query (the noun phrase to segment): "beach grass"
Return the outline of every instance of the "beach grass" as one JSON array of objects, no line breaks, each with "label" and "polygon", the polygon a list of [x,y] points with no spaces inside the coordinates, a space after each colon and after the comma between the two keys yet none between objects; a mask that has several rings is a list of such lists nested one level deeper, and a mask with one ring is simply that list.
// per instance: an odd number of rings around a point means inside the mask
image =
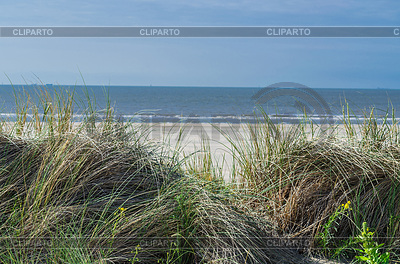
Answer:
[{"label": "beach grass", "polygon": [[[383,120],[374,115],[374,109],[365,113],[364,119],[359,121],[349,121],[350,110],[345,105],[342,120],[343,124],[321,129],[305,117],[303,121],[295,125],[273,124],[266,113],[262,111],[257,124],[249,124],[245,133],[226,133],[234,159],[234,168],[232,178],[243,198],[240,203],[251,209],[249,213],[256,214],[274,224],[280,235],[302,240],[309,239],[309,247],[304,246],[302,251],[330,258],[353,259],[360,247],[360,235],[364,223],[373,231],[375,241],[382,245],[379,252],[390,252],[392,260],[398,259],[399,249],[399,226],[400,198],[399,155],[400,151],[398,125],[393,110],[384,114]],[[346,210],[339,210],[346,205]]]},{"label": "beach grass", "polygon": [[[185,147],[179,137],[176,143],[158,144],[148,139],[148,129],[116,118],[109,100],[101,110],[87,90],[84,98],[77,98],[74,92],[58,89],[50,92],[43,86],[33,95],[31,91],[15,91],[16,109],[16,120],[1,120],[0,129],[0,262],[5,263],[322,263],[309,256],[316,256],[320,259],[334,258],[344,262],[355,262],[386,263],[398,261],[400,229],[400,154],[398,125],[393,110],[386,113],[383,122],[379,122],[374,110],[368,111],[361,122],[349,120],[350,109],[345,105],[341,125],[322,128],[306,116],[302,122],[295,125],[273,124],[262,110],[256,124],[245,125],[242,133],[234,129],[225,135],[232,160],[230,182],[225,181],[222,167],[225,162],[216,163],[208,141],[204,140],[197,153],[180,155]],[[74,120],[74,106],[79,102],[81,106],[81,121]],[[181,130],[178,136],[183,137],[185,131]]]}]

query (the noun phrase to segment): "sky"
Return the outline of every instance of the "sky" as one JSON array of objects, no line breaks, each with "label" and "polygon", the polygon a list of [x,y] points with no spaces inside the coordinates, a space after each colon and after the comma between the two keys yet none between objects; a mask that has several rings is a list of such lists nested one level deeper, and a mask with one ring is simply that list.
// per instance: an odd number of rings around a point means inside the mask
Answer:
[{"label": "sky", "polygon": [[[284,38],[71,38],[0,38],[0,84],[30,84],[39,82],[58,84],[119,85],[190,86],[261,87],[280,82],[297,82],[313,88],[400,88],[400,38]],[[400,0],[337,0],[333,1],[313,0],[258,0],[218,1],[206,0],[200,1],[174,0],[118,0],[114,1],[94,0],[78,1],[74,0],[34,1],[3,0],[0,4],[0,26],[400,26]]]}]

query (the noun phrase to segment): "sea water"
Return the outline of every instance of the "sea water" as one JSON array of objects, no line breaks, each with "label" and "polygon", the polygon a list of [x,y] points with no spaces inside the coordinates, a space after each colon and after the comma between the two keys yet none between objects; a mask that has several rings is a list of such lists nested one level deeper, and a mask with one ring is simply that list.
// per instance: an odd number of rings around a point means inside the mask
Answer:
[{"label": "sea water", "polygon": [[349,106],[350,118],[362,120],[373,110],[380,121],[386,116],[391,117],[393,109],[400,109],[400,89],[322,88],[307,89],[291,88],[266,89],[262,87],[203,87],[139,86],[93,86],[63,85],[0,85],[0,116],[13,121],[17,108],[17,104],[27,100],[22,91],[30,95],[30,100],[37,105],[39,112],[44,112],[44,106],[40,102],[40,89],[46,88],[50,95],[54,95],[53,91],[75,93],[74,113],[77,120],[90,108],[98,110],[98,118],[109,103],[114,110],[117,118],[139,122],[180,122],[184,121],[197,122],[227,122],[232,123],[253,122],[256,115],[263,111],[275,122],[296,123],[306,115],[318,121],[328,117],[337,122],[343,118],[343,111],[347,112],[347,106]]}]

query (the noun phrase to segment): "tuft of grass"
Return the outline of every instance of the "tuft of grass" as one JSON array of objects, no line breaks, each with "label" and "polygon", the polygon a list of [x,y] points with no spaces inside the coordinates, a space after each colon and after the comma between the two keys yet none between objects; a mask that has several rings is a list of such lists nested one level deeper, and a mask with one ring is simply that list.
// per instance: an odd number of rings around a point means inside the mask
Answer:
[{"label": "tuft of grass", "polygon": [[[241,192],[244,196],[241,203],[251,206],[251,211],[275,224],[281,234],[285,234],[291,237],[302,237],[309,240],[311,247],[304,247],[303,250],[307,251],[313,248],[320,252],[318,245],[318,234],[325,234],[327,226],[336,222],[336,227],[328,236],[341,238],[345,241],[356,236],[363,222],[368,222],[376,232],[378,243],[384,243],[387,250],[393,250],[397,255],[400,232],[398,220],[392,221],[399,214],[400,180],[398,172],[400,168],[400,152],[396,119],[386,112],[382,119],[378,119],[373,108],[361,123],[350,119],[351,111],[348,106],[343,118],[343,126],[332,126],[329,136],[322,134],[320,129],[306,122],[295,125],[273,124],[264,112],[256,124],[250,124],[244,133],[231,135],[227,137],[232,145],[231,150],[235,158],[236,182],[242,186]],[[340,204],[344,204],[351,200],[354,209],[349,213],[349,217],[339,218],[336,212]],[[326,243],[325,247],[336,248],[332,243]],[[354,257],[354,251],[350,249],[349,254]]]},{"label": "tuft of grass", "polygon": [[37,91],[39,102],[27,91],[16,91],[18,112],[16,122],[3,129],[0,135],[0,261],[7,263],[125,263],[131,262],[150,263],[204,263],[208,262],[229,263],[298,263],[303,257],[293,250],[276,246],[270,247],[266,238],[277,236],[276,232],[267,221],[247,215],[236,206],[236,197],[229,187],[212,176],[212,165],[207,158],[203,160],[209,178],[205,180],[205,171],[197,173],[199,166],[192,166],[190,174],[184,166],[186,160],[179,160],[179,154],[168,156],[165,150],[148,141],[145,133],[131,124],[116,120],[110,104],[101,112],[97,111],[94,102],[88,101],[80,123],[74,122],[75,94],[66,92],[61,89],[49,91],[43,87]]}]

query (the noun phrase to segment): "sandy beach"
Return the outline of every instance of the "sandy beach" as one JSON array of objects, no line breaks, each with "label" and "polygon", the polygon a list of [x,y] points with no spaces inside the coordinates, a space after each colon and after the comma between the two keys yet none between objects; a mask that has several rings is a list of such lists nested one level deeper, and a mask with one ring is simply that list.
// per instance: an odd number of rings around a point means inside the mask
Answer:
[{"label": "sandy beach", "polygon": [[[214,167],[219,170],[225,181],[231,181],[233,160],[232,147],[232,143],[237,144],[239,141],[246,142],[250,141],[249,125],[245,123],[240,124],[218,123],[213,124],[207,123],[156,123],[150,124],[136,123],[132,126],[145,130],[148,135],[147,139],[160,144],[171,151],[171,155],[176,150],[180,151],[180,156],[182,159],[190,155],[200,156],[205,153],[204,146],[209,147]],[[346,135],[344,124],[335,125],[335,130],[329,130],[322,136],[328,136],[329,133],[335,133],[335,136],[339,138]],[[289,124],[278,124],[279,129],[291,134],[290,129],[295,129],[297,125]],[[307,126],[306,133],[311,139],[311,127]],[[253,130],[256,125],[252,124],[251,126]],[[313,129],[318,131],[318,127]]]},{"label": "sandy beach", "polygon": [[[200,157],[206,154],[211,154],[213,167],[218,171],[217,175],[222,176],[224,180],[228,182],[232,181],[232,173],[234,157],[233,156],[233,144],[242,143],[247,143],[251,140],[250,129],[257,130],[257,125],[244,123],[235,124],[227,123],[132,123],[132,128],[138,131],[144,143],[152,142],[161,146],[164,155],[171,156],[178,153],[181,160],[190,157]],[[334,134],[336,138],[346,138],[345,126],[342,124],[333,125],[334,129],[328,129],[327,124],[321,128],[328,131],[321,136],[324,137]],[[294,133],[290,130],[296,130],[296,124],[289,124],[281,123],[275,125],[279,131],[285,131],[285,133]],[[316,126],[312,129],[308,124],[305,128],[305,132],[308,138],[312,138],[311,130],[316,131],[320,131],[320,127]],[[15,124],[14,122],[4,122],[3,127],[10,131]],[[82,123],[78,122],[73,122],[71,126],[76,128]],[[358,133],[360,128],[356,125],[354,129]],[[96,122],[96,126],[102,124]]]}]

